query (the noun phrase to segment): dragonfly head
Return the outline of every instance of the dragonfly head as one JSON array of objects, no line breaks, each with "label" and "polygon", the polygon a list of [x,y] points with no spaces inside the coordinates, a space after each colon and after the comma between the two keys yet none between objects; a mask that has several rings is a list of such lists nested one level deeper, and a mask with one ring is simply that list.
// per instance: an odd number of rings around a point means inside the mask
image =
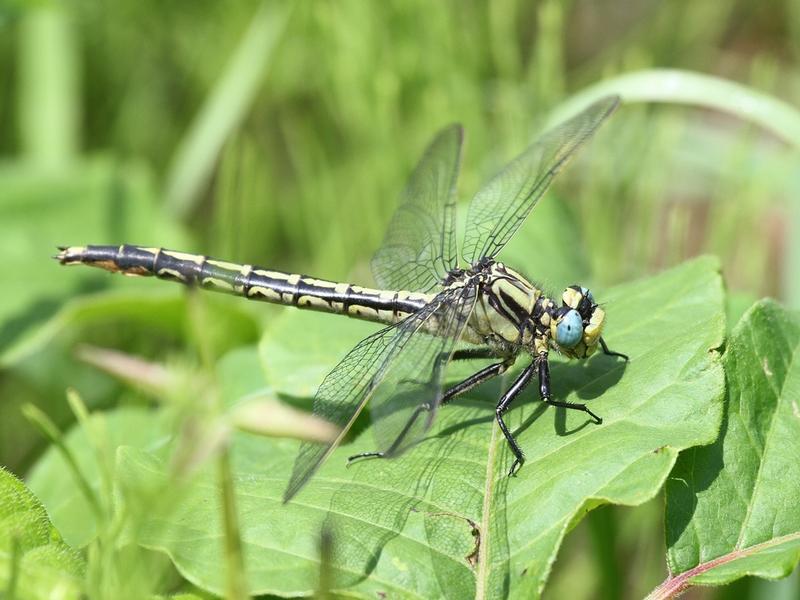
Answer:
[{"label": "dragonfly head", "polygon": [[554,311],[555,318],[550,320],[551,338],[561,353],[573,358],[587,358],[595,352],[601,336],[605,318],[605,312],[595,301],[590,291],[586,288],[577,285],[573,285],[565,289],[562,295],[562,306]]}]

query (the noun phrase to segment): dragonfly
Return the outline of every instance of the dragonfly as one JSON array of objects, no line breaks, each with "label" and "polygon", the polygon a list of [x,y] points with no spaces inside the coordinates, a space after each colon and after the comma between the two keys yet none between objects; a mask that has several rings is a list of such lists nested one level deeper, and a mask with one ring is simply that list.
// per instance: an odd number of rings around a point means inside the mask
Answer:
[{"label": "dragonfly", "polygon": [[[284,496],[284,503],[294,497],[340,444],[368,402],[378,450],[353,455],[347,460],[396,457],[420,440],[431,427],[437,411],[458,396],[495,377],[505,374],[521,355],[527,363],[496,403],[495,418],[514,457],[508,475],[514,476],[525,462],[525,454],[504,420],[505,413],[536,376],[540,400],[548,405],[582,411],[598,426],[603,420],[584,404],[559,401],[552,397],[549,364],[550,351],[575,359],[586,359],[600,349],[607,355],[629,360],[626,355],[610,350],[602,335],[607,316],[589,289],[576,284],[565,288],[558,302],[517,271],[495,258],[523,223],[559,171],[620,105],[620,97],[610,96],[598,100],[568,120],[548,130],[479,190],[469,204],[460,265],[456,245],[456,189],[463,143],[463,128],[455,123],[437,133],[411,175],[384,238],[370,263],[378,288],[370,288],[159,248],[124,244],[119,246],[95,245],[60,247],[56,259],[63,265],[87,265],[131,276],[150,276],[257,300],[381,323],[385,326],[356,345],[321,382],[313,402],[314,414],[338,426],[340,433],[329,444],[302,442]],[[445,390],[445,371],[451,361],[480,360],[491,363]]]}]

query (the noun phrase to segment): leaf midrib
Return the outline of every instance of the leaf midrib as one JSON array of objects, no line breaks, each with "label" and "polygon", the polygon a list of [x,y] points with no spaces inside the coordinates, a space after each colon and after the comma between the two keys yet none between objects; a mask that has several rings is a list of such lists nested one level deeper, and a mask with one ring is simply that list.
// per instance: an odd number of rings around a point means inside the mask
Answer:
[{"label": "leaf midrib", "polygon": [[490,512],[494,490],[494,470],[498,445],[498,435],[499,427],[495,419],[491,428],[491,434],[486,464],[486,470],[480,532],[481,536],[478,560],[478,572],[476,576],[476,585],[475,596],[476,600],[482,600],[486,597],[487,585],[489,575],[490,543]]}]

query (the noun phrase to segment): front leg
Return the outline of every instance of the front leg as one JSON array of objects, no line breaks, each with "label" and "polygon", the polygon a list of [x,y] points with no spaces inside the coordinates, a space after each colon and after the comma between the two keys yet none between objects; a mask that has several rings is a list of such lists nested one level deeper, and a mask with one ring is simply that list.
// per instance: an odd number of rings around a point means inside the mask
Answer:
[{"label": "front leg", "polygon": [[548,354],[545,352],[540,353],[535,362],[538,367],[539,387],[540,397],[542,401],[550,405],[563,408],[579,410],[586,413],[591,416],[596,424],[602,424],[602,419],[591,411],[585,404],[580,404],[556,401],[551,399],[550,388],[550,378]]},{"label": "front leg", "polygon": [[610,350],[606,343],[602,337],[600,337],[599,341],[602,350],[605,355],[619,357],[623,359],[627,362],[629,359],[628,355],[618,352]]}]

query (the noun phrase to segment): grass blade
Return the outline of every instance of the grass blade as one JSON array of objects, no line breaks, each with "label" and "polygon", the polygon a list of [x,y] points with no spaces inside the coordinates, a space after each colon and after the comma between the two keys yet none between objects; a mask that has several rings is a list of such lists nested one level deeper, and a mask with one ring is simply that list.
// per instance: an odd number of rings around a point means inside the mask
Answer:
[{"label": "grass blade", "polygon": [[284,30],[290,11],[284,4],[264,2],[254,16],[248,30],[233,54],[216,86],[211,92],[177,150],[167,177],[166,192],[166,205],[169,213],[181,218],[191,211],[203,186],[208,180],[225,141],[242,120],[249,109],[265,71],[273,55],[273,51]]},{"label": "grass blade", "polygon": [[43,8],[29,11],[24,19],[20,37],[19,54],[19,67],[20,81],[18,102],[21,140],[24,152],[35,165],[48,169],[58,169],[70,161],[76,153],[78,144],[79,104],[77,100],[79,64],[72,31],[68,18],[63,7],[53,4]]},{"label": "grass blade", "polygon": [[800,148],[800,110],[776,98],[739,83],[708,75],[675,69],[654,69],[633,72],[610,78],[587,88],[561,104],[550,116],[548,123],[557,123],[592,101],[613,93],[621,95],[625,103],[640,102],[653,102],[687,104],[729,113],[740,118],[757,124],[787,143]]}]

